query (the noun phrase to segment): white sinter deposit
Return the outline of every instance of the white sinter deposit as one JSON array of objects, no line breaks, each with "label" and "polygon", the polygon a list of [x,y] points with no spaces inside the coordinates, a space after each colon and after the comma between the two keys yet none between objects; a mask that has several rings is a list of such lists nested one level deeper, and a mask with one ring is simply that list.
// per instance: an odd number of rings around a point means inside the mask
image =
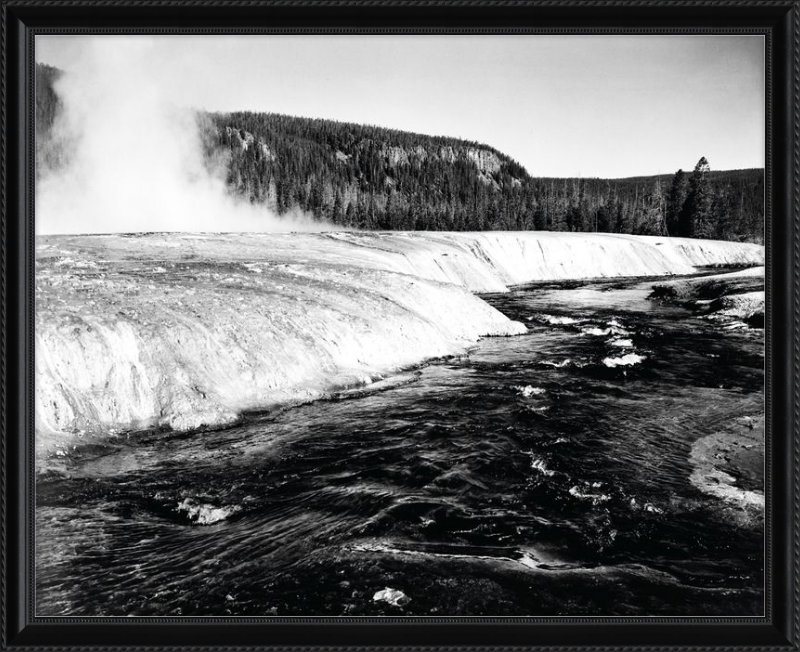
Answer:
[{"label": "white sinter deposit", "polygon": [[38,452],[47,454],[78,442],[81,436],[162,425],[181,430],[232,423],[243,411],[312,400],[339,388],[369,381],[426,359],[461,353],[485,335],[514,335],[527,331],[475,296],[474,292],[505,291],[509,285],[540,280],[599,277],[688,274],[700,265],[763,264],[764,247],[738,243],[596,234],[510,233],[349,233],[307,234],[169,234],[39,237],[36,241],[36,423]]},{"label": "white sinter deposit", "polygon": [[663,282],[654,285],[653,298],[663,298],[677,302],[682,302],[706,313],[706,317],[715,321],[750,320],[760,316],[762,325],[765,311],[764,267],[759,266],[733,272],[690,279],[680,279]]}]

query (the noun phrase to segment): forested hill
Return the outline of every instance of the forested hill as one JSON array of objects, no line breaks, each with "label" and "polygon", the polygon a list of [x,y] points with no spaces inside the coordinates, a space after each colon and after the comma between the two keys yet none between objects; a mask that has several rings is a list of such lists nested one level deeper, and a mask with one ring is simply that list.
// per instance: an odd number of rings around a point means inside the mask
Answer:
[{"label": "forested hill", "polygon": [[[518,162],[489,146],[459,139],[421,135],[378,127],[265,113],[240,112],[200,114],[208,159],[226,158],[229,190],[254,203],[263,203],[279,213],[300,209],[337,224],[365,229],[442,230],[545,230],[598,231],[661,235],[678,235],[764,242],[763,170],[711,171],[704,158],[688,173],[619,180],[532,178]],[[37,130],[45,141],[59,102],[51,88],[58,71],[37,65]],[[37,142],[37,163],[44,165],[62,160],[58,149]]]},{"label": "forested hill", "polygon": [[525,170],[509,157],[486,145],[449,138],[428,136],[376,127],[271,114],[234,113],[210,115],[217,136],[215,144],[225,146],[231,153],[228,179],[230,187],[254,201],[271,203],[280,212],[295,205],[334,222],[369,229],[416,229],[451,230],[500,228],[500,215],[492,212],[504,210],[499,199],[514,197],[527,181]]}]

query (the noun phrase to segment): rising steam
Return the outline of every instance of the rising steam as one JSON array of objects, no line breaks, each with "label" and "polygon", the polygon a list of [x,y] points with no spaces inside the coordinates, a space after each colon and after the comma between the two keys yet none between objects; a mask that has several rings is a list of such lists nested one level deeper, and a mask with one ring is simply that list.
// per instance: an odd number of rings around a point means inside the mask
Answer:
[{"label": "rising steam", "polygon": [[109,36],[86,38],[78,61],[55,85],[63,106],[54,124],[51,137],[65,149],[65,164],[53,170],[39,170],[35,202],[36,234],[165,231],[265,231],[324,230],[326,226],[304,216],[279,217],[262,205],[252,205],[229,195],[224,180],[225,169],[210,169],[204,153],[197,112],[169,101],[160,68],[169,63],[152,58],[153,38]]}]

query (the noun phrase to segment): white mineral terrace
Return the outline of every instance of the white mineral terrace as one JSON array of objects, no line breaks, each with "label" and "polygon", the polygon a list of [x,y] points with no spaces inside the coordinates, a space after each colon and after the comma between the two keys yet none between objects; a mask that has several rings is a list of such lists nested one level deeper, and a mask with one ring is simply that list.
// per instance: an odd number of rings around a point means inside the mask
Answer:
[{"label": "white mineral terrace", "polygon": [[461,353],[484,335],[516,335],[526,331],[472,293],[505,291],[510,285],[540,280],[690,274],[700,265],[764,264],[764,248],[753,244],[622,235],[545,233],[347,233],[307,234],[171,234],[38,237],[36,243],[36,410],[37,450],[41,454],[55,453],[94,435],[164,425],[179,431],[231,423],[246,411],[312,400],[338,388],[364,383],[430,358]]}]

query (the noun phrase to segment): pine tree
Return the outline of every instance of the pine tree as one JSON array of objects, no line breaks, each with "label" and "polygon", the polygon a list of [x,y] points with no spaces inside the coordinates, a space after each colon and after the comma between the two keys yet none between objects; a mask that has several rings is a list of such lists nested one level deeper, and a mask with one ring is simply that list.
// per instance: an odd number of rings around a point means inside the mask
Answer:
[{"label": "pine tree", "polygon": [[711,196],[709,191],[707,175],[710,171],[710,167],[705,157],[701,157],[696,166],[689,181],[689,191],[681,215],[681,233],[686,237],[711,237],[712,233],[710,221]]},{"label": "pine tree", "polygon": [[668,235],[675,236],[683,235],[681,228],[681,217],[688,192],[688,181],[683,170],[679,169],[674,176],[668,193],[666,209],[666,225]]},{"label": "pine tree", "polygon": [[344,216],[344,225],[349,227],[353,227],[357,225],[357,221],[356,212],[355,208],[356,200],[353,200],[348,203]]},{"label": "pine tree", "polygon": [[331,211],[331,221],[335,224],[344,224],[344,214],[342,208],[342,200],[341,196],[339,192],[334,192],[334,198],[333,205]]}]

